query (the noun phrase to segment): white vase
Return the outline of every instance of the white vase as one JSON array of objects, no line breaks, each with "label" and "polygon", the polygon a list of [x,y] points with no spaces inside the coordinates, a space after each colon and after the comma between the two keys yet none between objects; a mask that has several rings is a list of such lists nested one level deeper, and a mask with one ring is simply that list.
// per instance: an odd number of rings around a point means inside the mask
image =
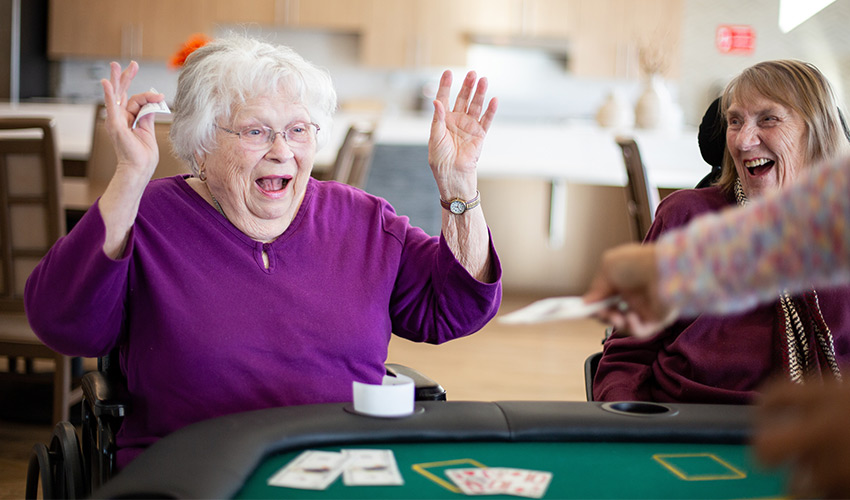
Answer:
[{"label": "white vase", "polygon": [[652,129],[663,128],[669,125],[673,106],[671,97],[660,75],[654,74],[649,76],[644,87],[643,91],[638,100],[635,109],[635,123],[636,127],[646,129]]},{"label": "white vase", "polygon": [[634,122],[634,116],[633,111],[621,91],[613,90],[607,97],[604,103],[598,110],[596,116],[596,120],[599,125],[603,127],[616,129],[621,128],[629,128],[633,126]]}]

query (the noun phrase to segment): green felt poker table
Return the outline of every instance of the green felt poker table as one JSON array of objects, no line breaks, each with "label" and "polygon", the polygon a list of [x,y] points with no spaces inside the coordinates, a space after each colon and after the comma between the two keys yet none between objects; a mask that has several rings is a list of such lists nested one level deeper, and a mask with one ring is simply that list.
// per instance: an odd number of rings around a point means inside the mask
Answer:
[{"label": "green felt poker table", "polygon": [[[417,402],[415,414],[402,418],[376,418],[353,413],[349,404],[328,404],[268,409],[226,416],[191,425],[157,442],[96,493],[97,497],[255,498],[465,498],[442,471],[448,468],[477,467],[508,467],[552,472],[552,478],[544,498],[759,498],[783,496],[785,475],[781,470],[765,470],[754,461],[747,443],[751,429],[752,407],[682,404],[571,402],[450,402]],[[303,490],[268,485],[266,480],[305,449],[337,451],[353,448],[392,449],[405,484],[401,486],[345,486],[340,478],[324,490]]]}]

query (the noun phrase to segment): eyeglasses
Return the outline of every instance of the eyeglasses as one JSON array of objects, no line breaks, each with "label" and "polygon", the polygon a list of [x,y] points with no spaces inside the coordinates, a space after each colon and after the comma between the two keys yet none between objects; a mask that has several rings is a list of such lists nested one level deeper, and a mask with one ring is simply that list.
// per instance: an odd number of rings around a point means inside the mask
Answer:
[{"label": "eyeglasses", "polygon": [[298,146],[306,144],[312,141],[315,134],[321,129],[316,123],[297,123],[279,132],[267,126],[252,126],[244,128],[239,131],[232,130],[216,125],[214,126],[228,133],[238,136],[243,146],[248,149],[253,150],[260,150],[271,148],[274,142],[276,135],[280,134],[284,141],[290,146]]}]

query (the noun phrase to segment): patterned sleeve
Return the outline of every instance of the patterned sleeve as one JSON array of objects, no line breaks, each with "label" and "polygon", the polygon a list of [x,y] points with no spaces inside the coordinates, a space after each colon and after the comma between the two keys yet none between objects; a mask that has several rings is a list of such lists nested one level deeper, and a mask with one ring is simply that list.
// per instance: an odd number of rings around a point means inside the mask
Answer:
[{"label": "patterned sleeve", "polygon": [[792,294],[811,286],[825,286],[850,282],[850,157],[819,167],[787,189],[753,201],[745,209],[733,208],[701,217],[683,229],[666,233],[657,241],[657,262],[660,278],[660,293],[663,300],[687,316],[705,312],[729,313],[747,310],[758,303],[775,298],[777,291],[785,288]]}]

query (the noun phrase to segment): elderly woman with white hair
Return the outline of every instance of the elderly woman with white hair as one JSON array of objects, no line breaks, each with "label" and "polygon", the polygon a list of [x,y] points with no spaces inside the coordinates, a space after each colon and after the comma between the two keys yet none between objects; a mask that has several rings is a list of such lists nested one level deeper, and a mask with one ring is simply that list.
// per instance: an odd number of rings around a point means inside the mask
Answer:
[{"label": "elderly woman with white hair", "polygon": [[441,236],[432,238],[394,211],[386,201],[349,186],[310,177],[316,152],[330,130],[337,99],[329,76],[289,49],[235,35],[215,40],[189,55],[179,77],[171,136],[175,153],[191,165],[193,174],[150,181],[159,159],[152,116],[145,116],[132,126],[144,104],[161,102],[165,97],[152,91],[126,97],[138,67],[134,61],[125,69],[112,62],[110,80],[103,80],[108,130],[118,157],[115,173],[104,194],[67,236],[58,241],[32,274],[26,288],[27,313],[33,328],[47,345],[67,355],[97,357],[119,348],[122,373],[126,375],[132,408],[117,436],[121,467],[152,442],[190,423],[228,413],[275,406],[351,401],[352,382],[381,383],[391,333],[413,341],[439,343],[476,332],[494,316],[501,300],[500,267],[479,202],[476,163],[497,107],[494,99],[485,107],[486,79],[467,74],[452,109],[448,108],[452,74],[444,72],[434,104],[428,159],[444,205]]}]

